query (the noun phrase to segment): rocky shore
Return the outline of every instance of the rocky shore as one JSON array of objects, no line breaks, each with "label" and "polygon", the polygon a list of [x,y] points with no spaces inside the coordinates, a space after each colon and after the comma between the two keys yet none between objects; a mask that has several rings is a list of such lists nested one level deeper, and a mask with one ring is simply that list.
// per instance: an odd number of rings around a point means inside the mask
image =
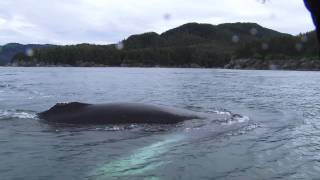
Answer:
[{"label": "rocky shore", "polygon": [[47,63],[28,61],[30,62],[22,61],[17,61],[15,62],[6,64],[5,66],[14,67],[151,67],[172,68],[206,68],[194,63],[177,66],[171,66],[151,65],[139,63],[131,64],[126,64],[124,63],[119,66],[110,66],[102,64],[97,64],[93,62],[77,61],[74,65],[64,64],[45,64]]},{"label": "rocky shore", "polygon": [[272,60],[252,59],[233,59],[235,60],[231,60],[228,64],[223,67],[226,69],[242,69],[263,70],[320,70],[320,60],[301,59],[299,60],[295,59],[279,60],[281,59],[276,60],[276,59]]},{"label": "rocky shore", "polygon": [[[213,68],[236,69],[259,70],[312,70],[317,71],[315,70],[320,70],[320,60],[300,59],[299,60],[295,59],[287,59],[285,60],[281,59],[275,60],[271,60],[253,59],[250,58],[246,59],[233,59],[227,64],[223,67],[215,67]],[[30,62],[18,62],[7,64],[7,66],[22,67],[112,67],[106,65],[100,64],[96,64],[92,62],[85,62],[79,61],[75,65],[61,64],[54,64],[56,65],[50,64]],[[200,66],[197,64],[192,64],[177,66],[169,66],[171,67],[165,66],[156,65],[134,64],[122,64],[117,67],[152,67],[175,68],[206,68]]]}]

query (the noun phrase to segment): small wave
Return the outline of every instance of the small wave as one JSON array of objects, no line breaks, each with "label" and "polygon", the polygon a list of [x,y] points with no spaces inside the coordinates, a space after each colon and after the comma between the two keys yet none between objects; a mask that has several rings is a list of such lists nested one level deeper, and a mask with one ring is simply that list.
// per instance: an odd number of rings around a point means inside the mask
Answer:
[{"label": "small wave", "polygon": [[7,84],[0,84],[0,88],[6,88],[10,86]]},{"label": "small wave", "polygon": [[208,117],[200,120],[196,119],[192,121],[187,121],[183,123],[184,125],[183,127],[186,132],[189,133],[193,131],[197,133],[194,134],[199,134],[197,131],[200,131],[200,134],[203,134],[206,136],[206,134],[227,134],[228,132],[242,130],[240,129],[244,129],[254,123],[248,116],[241,115],[237,114],[233,114],[232,112],[225,110],[220,110],[218,111],[214,111],[214,113],[213,114],[209,114]]},{"label": "small wave", "polygon": [[10,119],[14,118],[25,119],[32,119],[36,118],[37,115],[33,112],[22,111],[16,110],[0,110],[0,119]]},{"label": "small wave", "polygon": [[122,125],[113,125],[100,127],[96,127],[90,130],[97,131],[107,131],[111,132],[128,131],[135,131],[143,133],[147,133],[162,132],[166,132],[178,126],[177,124],[176,126],[170,125],[164,125],[156,124],[158,125],[152,124],[126,124]]},{"label": "small wave", "polygon": [[120,125],[101,127],[97,127],[92,130],[101,131],[118,131],[129,130],[137,127],[136,125],[132,124],[130,125]]},{"label": "small wave", "polygon": [[248,116],[244,116],[236,114],[233,114],[230,119],[227,123],[229,124],[238,123],[242,123],[250,121],[250,118]]},{"label": "small wave", "polygon": [[15,73],[8,73],[4,74],[1,74],[0,76],[13,76],[18,74]]},{"label": "small wave", "polygon": [[231,116],[231,112],[225,111],[215,111],[213,112],[219,115],[224,115]]},{"label": "small wave", "polygon": [[218,115],[217,119],[216,119],[211,122],[216,122],[221,124],[224,125],[229,125],[237,123],[243,123],[251,121],[249,120],[251,119],[247,116],[236,114],[233,113],[229,111],[224,110],[220,110],[218,111],[214,111],[214,113]]},{"label": "small wave", "polygon": [[232,131],[225,135],[233,136],[242,135],[247,133],[257,128],[262,127],[257,123],[251,123],[253,124],[248,124],[248,125],[235,131]]}]

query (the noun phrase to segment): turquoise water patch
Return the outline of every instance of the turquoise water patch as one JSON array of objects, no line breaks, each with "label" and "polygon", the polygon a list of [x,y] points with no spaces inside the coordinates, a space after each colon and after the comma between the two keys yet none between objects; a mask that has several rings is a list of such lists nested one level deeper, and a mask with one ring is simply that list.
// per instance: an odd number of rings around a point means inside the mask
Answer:
[{"label": "turquoise water patch", "polygon": [[[181,135],[176,135],[174,136],[168,136],[165,140],[151,144],[151,145],[143,147],[134,151],[131,155],[128,156],[104,165],[93,172],[91,176],[98,180],[103,179],[118,178],[122,177],[131,176],[141,175],[152,170],[170,163],[170,161],[159,161],[160,156],[164,154],[169,151],[173,144],[181,140],[185,137]],[[153,179],[160,179],[155,177],[150,178]]]}]

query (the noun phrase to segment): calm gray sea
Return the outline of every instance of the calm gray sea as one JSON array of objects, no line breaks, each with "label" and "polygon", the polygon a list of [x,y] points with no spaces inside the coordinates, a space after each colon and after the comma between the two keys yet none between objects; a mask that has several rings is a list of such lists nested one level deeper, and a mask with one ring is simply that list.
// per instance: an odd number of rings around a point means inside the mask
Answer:
[{"label": "calm gray sea", "polygon": [[[1,67],[0,72],[0,180],[28,180],[115,179],[237,179],[320,179],[320,72],[223,70],[211,69],[126,68],[15,68]],[[199,112],[242,115],[237,122],[228,122],[219,124],[207,123],[200,125],[186,122],[181,124],[169,126],[150,125],[94,126],[72,126],[48,124],[37,119],[36,113],[48,109],[56,103],[72,101],[95,103],[122,102],[138,102],[182,108]]]}]

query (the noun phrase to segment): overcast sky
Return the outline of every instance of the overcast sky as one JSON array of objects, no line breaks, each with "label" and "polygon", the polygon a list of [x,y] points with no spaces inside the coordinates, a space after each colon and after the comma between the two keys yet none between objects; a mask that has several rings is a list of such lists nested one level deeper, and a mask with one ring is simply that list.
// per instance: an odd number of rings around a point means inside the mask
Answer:
[{"label": "overcast sky", "polygon": [[216,24],[231,22],[256,22],[263,26],[283,32],[294,34],[309,31],[314,29],[312,22],[308,13],[303,4],[303,0],[269,0],[265,4],[261,3],[257,0],[0,0],[0,44],[5,44],[10,42],[27,43],[43,43],[64,44],[87,43],[105,44],[117,42],[128,37],[129,35],[152,31],[160,33],[188,22],[194,22]]}]

